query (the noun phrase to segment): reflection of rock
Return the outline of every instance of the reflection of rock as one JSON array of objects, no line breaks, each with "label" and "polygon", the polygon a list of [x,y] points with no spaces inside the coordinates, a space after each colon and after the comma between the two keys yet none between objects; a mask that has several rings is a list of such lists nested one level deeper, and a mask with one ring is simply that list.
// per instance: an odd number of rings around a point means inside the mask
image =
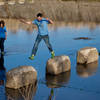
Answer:
[{"label": "reflection of rock", "polygon": [[93,62],[95,63],[91,63],[86,65],[78,64],[76,68],[77,70],[77,74],[82,77],[88,77],[95,74],[97,70],[98,66],[98,62]]},{"label": "reflection of rock", "polygon": [[87,48],[83,48],[78,51],[77,58],[77,63],[84,64],[85,63],[86,64],[91,63],[99,60],[97,59],[99,58],[97,49],[92,47],[85,47]]},{"label": "reflection of rock", "polygon": [[37,79],[37,73],[35,69],[31,66],[20,66],[22,67],[15,68],[9,71],[9,73],[8,71],[6,76],[7,78],[6,87],[11,88],[12,88],[16,89],[30,84],[30,83],[34,83]]},{"label": "reflection of rock", "polygon": [[56,76],[51,75],[47,74],[46,77],[46,83],[49,88],[55,88],[60,87],[64,85],[68,84],[68,83],[70,79],[70,72],[71,71],[60,74]]},{"label": "reflection of rock", "polygon": [[70,70],[71,69],[71,65],[70,60],[68,56],[57,56],[52,59],[49,59],[47,62],[46,69],[46,73],[53,74],[51,75],[56,75]]},{"label": "reflection of rock", "polygon": [[4,58],[2,54],[0,57],[0,85],[4,85],[4,82],[6,78],[6,71],[4,70],[6,70],[4,66]]},{"label": "reflection of rock", "polygon": [[25,86],[19,89],[14,90],[16,89],[12,89],[6,88],[6,90],[7,100],[32,100],[36,92],[37,88],[37,80],[35,83]]}]

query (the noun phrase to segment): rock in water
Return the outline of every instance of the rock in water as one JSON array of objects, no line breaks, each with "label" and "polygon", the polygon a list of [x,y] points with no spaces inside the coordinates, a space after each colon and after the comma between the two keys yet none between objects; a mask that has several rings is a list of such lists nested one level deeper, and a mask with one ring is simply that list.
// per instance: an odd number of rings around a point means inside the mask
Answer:
[{"label": "rock in water", "polygon": [[98,53],[97,49],[92,47],[85,47],[87,48],[83,48],[78,51],[77,56],[77,63],[84,64],[92,63],[93,62],[98,61],[99,56]]},{"label": "rock in water", "polygon": [[7,72],[6,76],[7,80],[6,83],[6,87],[9,88],[17,89],[24,86],[28,85],[35,82],[37,79],[37,73],[35,69],[31,66],[22,66],[15,68]]},{"label": "rock in water", "polygon": [[71,67],[71,63],[69,57],[64,55],[65,56],[57,56],[52,59],[49,59],[47,62],[46,69],[46,73],[49,74],[55,75],[68,71],[70,71]]}]

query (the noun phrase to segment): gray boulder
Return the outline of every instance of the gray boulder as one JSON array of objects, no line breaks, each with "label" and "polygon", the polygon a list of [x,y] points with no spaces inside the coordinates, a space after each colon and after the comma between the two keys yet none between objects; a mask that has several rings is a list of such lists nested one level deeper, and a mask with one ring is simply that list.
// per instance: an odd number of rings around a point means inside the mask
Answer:
[{"label": "gray boulder", "polygon": [[78,51],[77,56],[77,63],[84,64],[92,63],[93,62],[98,61],[99,56],[98,53],[97,49],[92,47],[85,47],[87,48],[83,48]]},{"label": "gray boulder", "polygon": [[18,89],[19,88],[30,84],[36,82],[37,78],[37,73],[35,69],[31,66],[22,66],[15,68],[7,72],[6,76],[7,80],[6,83],[6,87],[9,88]]},{"label": "gray boulder", "polygon": [[55,75],[68,71],[70,71],[71,67],[71,63],[69,57],[64,55],[62,56],[57,56],[52,59],[49,59],[47,62],[46,69],[46,73],[49,74]]}]

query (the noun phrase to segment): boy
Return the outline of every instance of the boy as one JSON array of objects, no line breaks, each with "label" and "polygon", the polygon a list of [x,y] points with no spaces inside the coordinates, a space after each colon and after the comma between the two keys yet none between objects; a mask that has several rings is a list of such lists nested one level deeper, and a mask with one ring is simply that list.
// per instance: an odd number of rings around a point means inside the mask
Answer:
[{"label": "boy", "polygon": [[0,44],[1,54],[4,55],[4,42],[7,38],[7,33],[5,25],[5,23],[2,19],[0,22]]},{"label": "boy", "polygon": [[48,48],[51,53],[51,57],[52,59],[55,55],[55,54],[50,43],[49,39],[49,35],[47,34],[49,34],[48,29],[48,24],[53,24],[53,21],[47,18],[48,19],[43,18],[43,17],[42,13],[38,13],[37,15],[37,19],[35,19],[35,20],[31,22],[28,22],[22,21],[28,24],[35,24],[38,28],[38,33],[34,46],[32,50],[32,53],[30,57],[28,58],[32,60],[33,60],[35,55],[36,55],[37,49],[38,51],[38,46],[41,40],[43,39],[46,44]]}]

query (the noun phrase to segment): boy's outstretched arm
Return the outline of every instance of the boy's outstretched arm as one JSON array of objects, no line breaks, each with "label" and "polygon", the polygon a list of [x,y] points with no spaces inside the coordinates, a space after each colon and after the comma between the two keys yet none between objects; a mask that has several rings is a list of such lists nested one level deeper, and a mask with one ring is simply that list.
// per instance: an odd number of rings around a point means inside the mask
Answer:
[{"label": "boy's outstretched arm", "polygon": [[5,32],[5,41],[7,38],[7,32]]},{"label": "boy's outstretched arm", "polygon": [[46,18],[50,23],[51,24],[55,23],[51,20],[52,19],[47,18]]},{"label": "boy's outstretched arm", "polygon": [[33,23],[30,21],[26,21],[23,19],[19,19],[21,23],[22,22],[26,24],[31,25]]}]

